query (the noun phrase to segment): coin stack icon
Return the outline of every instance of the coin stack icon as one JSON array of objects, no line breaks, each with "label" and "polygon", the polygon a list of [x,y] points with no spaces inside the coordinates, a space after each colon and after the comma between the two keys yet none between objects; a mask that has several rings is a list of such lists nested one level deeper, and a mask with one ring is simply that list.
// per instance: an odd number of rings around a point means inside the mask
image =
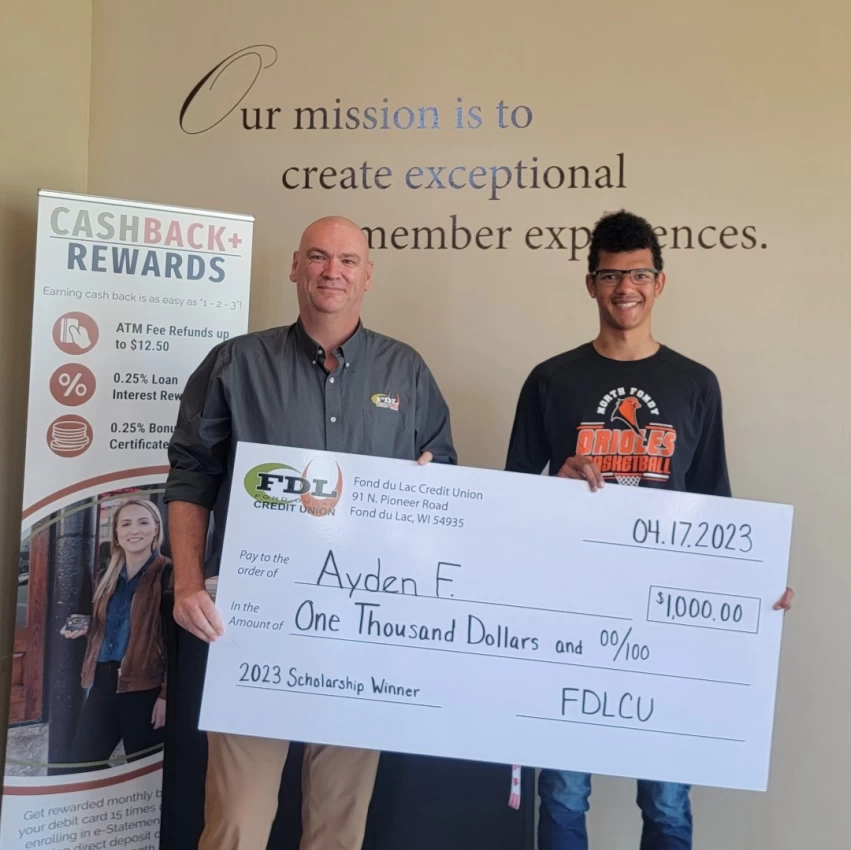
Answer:
[{"label": "coin stack icon", "polygon": [[50,444],[50,448],[57,453],[75,455],[80,453],[86,449],[90,442],[87,424],[82,421],[57,420],[51,427],[52,437]]}]

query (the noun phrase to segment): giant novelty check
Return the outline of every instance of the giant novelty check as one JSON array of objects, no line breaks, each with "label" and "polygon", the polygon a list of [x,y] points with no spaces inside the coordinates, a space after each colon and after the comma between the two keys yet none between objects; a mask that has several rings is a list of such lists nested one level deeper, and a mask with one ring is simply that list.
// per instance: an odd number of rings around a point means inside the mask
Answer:
[{"label": "giant novelty check", "polygon": [[373,749],[755,790],[767,787],[783,614],[771,609],[786,585],[792,518],[791,506],[610,485],[592,494],[584,483],[540,476],[240,443],[237,454],[216,602],[227,631],[210,649],[200,726],[207,730]]}]

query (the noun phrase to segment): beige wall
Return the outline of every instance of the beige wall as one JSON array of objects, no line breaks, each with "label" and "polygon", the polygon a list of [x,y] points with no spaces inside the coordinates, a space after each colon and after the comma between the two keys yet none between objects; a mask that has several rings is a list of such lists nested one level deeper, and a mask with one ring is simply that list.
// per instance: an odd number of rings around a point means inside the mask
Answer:
[{"label": "beige wall", "polygon": [[8,704],[9,644],[13,628],[20,535],[21,499],[33,282],[37,193],[39,188],[85,192],[87,184],[92,11],[91,0],[14,2],[3,0],[0,4],[0,239],[0,465],[5,483],[0,492],[0,543],[3,568],[0,577],[0,647],[0,734],[5,749],[5,720]]},{"label": "beige wall", "polygon": [[[257,217],[251,313],[253,329],[293,320],[296,302],[285,272],[299,231],[311,218],[331,212],[350,215],[365,225],[446,225],[454,213],[469,227],[512,226],[506,251],[375,251],[376,275],[365,314],[369,325],[415,344],[432,366],[451,405],[462,464],[500,467],[519,385],[536,361],[587,339],[596,329],[595,313],[582,288],[584,252],[572,263],[564,251],[530,251],[522,235],[531,226],[586,227],[605,211],[625,205],[664,227],[754,229],[757,248],[668,249],[669,286],[657,309],[657,334],[664,342],[715,369],[722,384],[735,495],[794,503],[796,514],[791,580],[799,594],[785,631],[770,793],[762,795],[695,789],[696,850],[833,850],[845,846],[851,825],[846,799],[851,755],[851,674],[845,616],[851,585],[845,541],[851,397],[845,384],[851,307],[846,273],[851,187],[848,159],[849,4],[836,0],[688,3],[660,0],[584,4],[540,1],[519,4],[439,0],[426,6],[371,0],[356,4],[147,0],[143,3],[96,3],[93,24],[89,192],[254,213]],[[31,115],[27,140],[3,139],[13,200],[3,199],[3,264],[3,353],[26,350],[26,316],[30,288],[34,186],[80,189],[85,183],[87,68],[82,57],[88,49],[88,15],[69,4],[36,43],[4,35],[17,56],[38,49],[45,110],[16,81],[6,113]],[[520,159],[560,165],[613,163],[624,152],[626,189],[505,190],[499,202],[471,189],[414,192],[403,185],[408,166],[514,164]],[[201,76],[233,51],[261,42],[277,47],[277,62],[261,72],[242,107],[280,107],[277,131],[244,131],[237,110],[209,132],[189,136],[177,125],[181,103]],[[334,105],[338,96],[344,105],[438,105],[442,119],[440,131],[294,131],[293,111],[297,106]],[[591,821],[596,848],[635,846],[639,826],[632,782],[596,780]],[[359,165],[364,161],[393,169],[391,189],[285,191],[280,174],[289,166]],[[187,113],[187,127],[237,99],[257,69],[245,58]],[[531,107],[534,122],[525,130],[495,128],[499,100]],[[458,97],[483,107],[484,126],[473,131],[452,129]],[[0,446],[20,447],[20,430],[7,403],[1,406]],[[23,380],[4,356],[5,398],[19,398]],[[39,11],[18,5],[16,15],[37,18]],[[15,522],[4,537],[12,549]]]}]

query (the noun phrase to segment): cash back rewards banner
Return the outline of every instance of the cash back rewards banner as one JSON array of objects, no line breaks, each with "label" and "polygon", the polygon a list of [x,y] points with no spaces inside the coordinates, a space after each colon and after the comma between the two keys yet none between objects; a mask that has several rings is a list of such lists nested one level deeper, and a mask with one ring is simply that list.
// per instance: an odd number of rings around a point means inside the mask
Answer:
[{"label": "cash back rewards banner", "polygon": [[10,716],[0,834],[1,850],[35,847],[70,850],[131,846],[138,850],[158,849],[162,753],[168,696],[167,663],[160,603],[171,569],[167,522],[162,496],[167,469],[167,447],[186,380],[212,346],[247,330],[253,217],[41,191],[39,206],[25,473]]}]

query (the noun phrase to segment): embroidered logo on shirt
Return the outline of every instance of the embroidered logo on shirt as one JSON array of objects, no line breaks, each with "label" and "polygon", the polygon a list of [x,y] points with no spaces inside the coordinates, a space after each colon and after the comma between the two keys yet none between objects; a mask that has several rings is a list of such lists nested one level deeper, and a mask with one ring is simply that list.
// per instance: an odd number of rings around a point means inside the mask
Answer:
[{"label": "embroidered logo on shirt", "polygon": [[642,482],[666,482],[670,477],[677,433],[672,425],[659,422],[661,412],[652,397],[641,389],[620,387],[610,391],[599,402],[596,413],[602,421],[589,421],[579,424],[576,454],[591,457],[601,470],[605,479],[614,479],[618,484],[638,485]]},{"label": "embroidered logo on shirt", "polygon": [[371,396],[371,400],[374,405],[379,408],[390,409],[395,411],[399,411],[400,399],[398,392],[395,397],[385,393],[376,393]]}]

